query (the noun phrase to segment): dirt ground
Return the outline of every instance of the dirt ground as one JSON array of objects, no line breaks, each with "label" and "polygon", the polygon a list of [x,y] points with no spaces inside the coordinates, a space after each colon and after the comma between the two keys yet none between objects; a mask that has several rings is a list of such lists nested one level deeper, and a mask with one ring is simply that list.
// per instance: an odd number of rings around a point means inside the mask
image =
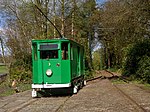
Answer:
[{"label": "dirt ground", "polygon": [[[0,112],[150,112],[150,92],[141,88],[138,86],[134,84],[130,83],[124,83],[120,84],[114,83],[107,79],[96,79],[98,80],[91,81],[76,94],[72,95],[73,96],[66,95],[68,96],[64,96],[58,95],[60,96],[55,96],[36,98],[31,98],[31,90],[15,94],[10,96],[4,97],[0,97]],[[121,91],[118,90],[121,89]]]}]

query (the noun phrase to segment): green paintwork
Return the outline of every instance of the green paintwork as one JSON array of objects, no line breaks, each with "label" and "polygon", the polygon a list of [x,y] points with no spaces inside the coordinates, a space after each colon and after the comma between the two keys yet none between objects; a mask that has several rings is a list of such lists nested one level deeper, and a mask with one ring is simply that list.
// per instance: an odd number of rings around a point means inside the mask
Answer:
[{"label": "green paintwork", "polygon": [[[58,66],[56,65],[61,62],[58,60],[41,60],[42,68],[43,72],[42,70],[43,74],[44,80],[44,83],[52,84],[50,83],[57,83],[55,84],[61,83],[61,74],[60,76],[61,72],[61,66],[56,67]],[[52,70],[52,75],[51,76],[47,76],[46,73],[46,72],[49,68],[50,69]]]},{"label": "green paintwork", "polygon": [[[32,40],[32,54],[33,70],[33,74],[32,81],[33,79],[33,84],[62,84],[71,83],[73,79],[82,76],[84,73],[84,50],[82,46],[70,40],[66,39],[54,39],[52,40]],[[40,45],[46,45],[49,44],[58,44],[58,48],[54,48],[56,49],[54,50],[58,50],[58,58],[52,59],[41,59],[40,56],[41,55],[40,52],[42,52],[40,48]],[[64,60],[63,58],[62,60],[62,44],[64,43],[67,45],[68,49],[67,54],[68,52],[68,58]],[[52,70],[52,74],[51,76],[47,76],[46,73],[47,69],[51,69]],[[48,48],[49,50],[53,50],[55,49]]]}]

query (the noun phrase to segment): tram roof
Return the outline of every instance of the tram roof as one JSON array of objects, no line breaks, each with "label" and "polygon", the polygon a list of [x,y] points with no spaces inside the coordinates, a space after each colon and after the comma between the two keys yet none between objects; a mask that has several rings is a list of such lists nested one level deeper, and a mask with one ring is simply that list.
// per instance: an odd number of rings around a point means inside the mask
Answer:
[{"label": "tram roof", "polygon": [[56,42],[70,42],[78,45],[84,47],[82,45],[72,40],[64,38],[56,38],[54,39],[42,39],[40,40],[32,39],[32,43],[40,43],[53,42],[51,43]]}]

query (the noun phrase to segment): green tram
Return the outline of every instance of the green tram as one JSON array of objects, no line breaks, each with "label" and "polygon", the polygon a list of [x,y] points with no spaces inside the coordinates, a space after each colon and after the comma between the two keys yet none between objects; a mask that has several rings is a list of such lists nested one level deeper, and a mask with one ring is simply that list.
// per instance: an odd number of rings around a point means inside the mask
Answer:
[{"label": "green tram", "polygon": [[32,97],[37,97],[39,91],[43,91],[47,89],[64,88],[72,88],[72,91],[73,93],[77,93],[78,88],[81,87],[87,83],[84,80],[84,47],[79,44],[71,40],[65,39],[53,39],[51,40],[32,40],[32,59],[33,65],[32,88]]}]

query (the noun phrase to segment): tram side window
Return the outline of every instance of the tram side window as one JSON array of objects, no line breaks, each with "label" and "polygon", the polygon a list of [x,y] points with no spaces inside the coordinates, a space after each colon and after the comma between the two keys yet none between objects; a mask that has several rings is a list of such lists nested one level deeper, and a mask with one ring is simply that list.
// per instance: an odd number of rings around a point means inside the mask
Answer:
[{"label": "tram side window", "polygon": [[37,45],[35,44],[33,45],[34,53],[34,60],[37,60]]},{"label": "tram side window", "polygon": [[73,60],[73,47],[71,43],[71,56],[70,54],[71,60]]},{"label": "tram side window", "polygon": [[58,50],[43,50],[45,51],[40,51],[40,59],[57,59],[58,57]]},{"label": "tram side window", "polygon": [[62,53],[62,60],[67,60],[68,58],[68,43],[62,43],[61,49]]}]

